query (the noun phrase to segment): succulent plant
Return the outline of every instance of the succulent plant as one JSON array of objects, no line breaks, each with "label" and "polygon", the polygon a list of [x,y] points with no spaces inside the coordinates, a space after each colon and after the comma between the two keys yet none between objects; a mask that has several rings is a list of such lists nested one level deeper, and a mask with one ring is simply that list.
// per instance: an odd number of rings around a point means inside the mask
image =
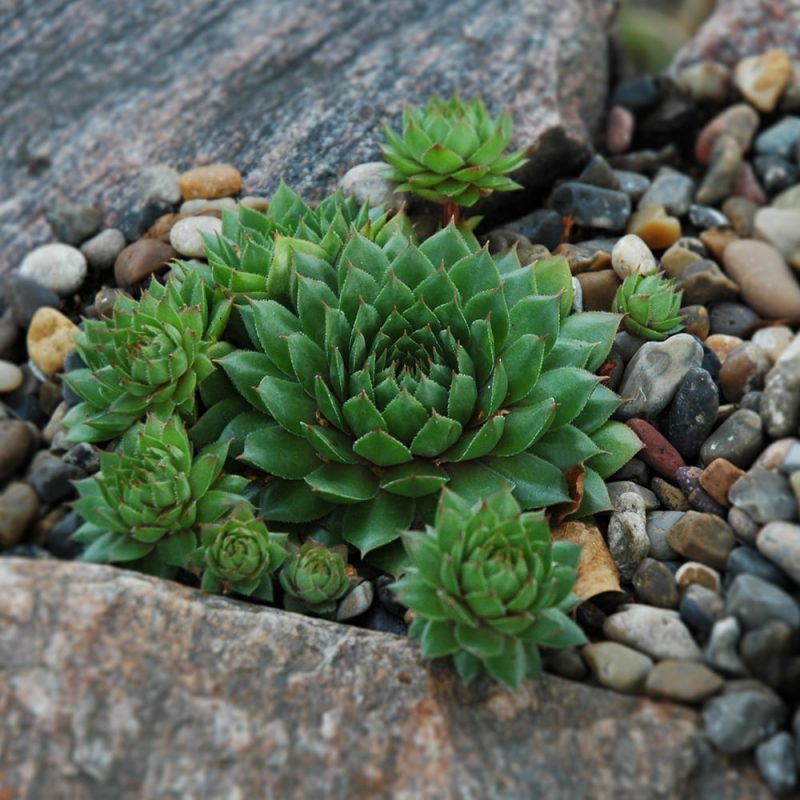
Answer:
[{"label": "succulent plant", "polygon": [[505,113],[493,119],[480,99],[465,102],[455,95],[447,101],[434,96],[424,108],[409,107],[403,112],[402,136],[386,126],[387,143],[383,147],[383,155],[394,170],[392,179],[399,183],[396,191],[408,191],[433,202],[464,207],[473,206],[479,199],[496,191],[503,192],[522,188],[507,175],[522,166],[526,160],[521,152],[503,153],[510,141],[512,130],[511,117]]},{"label": "succulent plant", "polygon": [[425,658],[452,656],[459,674],[467,682],[483,672],[515,688],[525,676],[537,676],[541,670],[539,646],[553,648],[568,647],[586,643],[582,630],[566,614],[578,600],[572,593],[581,546],[570,543],[551,541],[549,527],[542,512],[523,513],[508,488],[473,505],[447,490],[442,491],[434,524],[423,531],[408,531],[402,536],[411,564],[403,577],[393,587],[398,597],[415,615],[408,634],[420,640]]},{"label": "succulent plant", "polygon": [[284,605],[287,610],[322,616],[328,615],[334,611],[338,602],[353,586],[359,580],[347,563],[347,548],[343,546],[328,547],[309,538],[300,548],[295,548],[285,563],[280,573],[280,582],[284,592]]},{"label": "succulent plant", "polygon": [[63,421],[69,430],[68,442],[97,442],[115,438],[150,412],[168,415],[175,410],[188,420],[193,420],[196,409],[195,392],[197,384],[213,372],[213,344],[224,331],[230,311],[230,302],[217,302],[213,317],[209,319],[206,287],[196,275],[190,275],[183,283],[171,278],[164,287],[154,280],[138,302],[123,294],[118,295],[111,319],[85,321],[84,330],[76,335],[76,348],[86,367],[65,374],[65,381],[83,401],[70,410]]},{"label": "succulent plant", "polygon": [[241,396],[216,402],[193,430],[199,441],[232,440],[232,453],[269,476],[261,485],[260,514],[267,521],[298,523],[322,520],[379,566],[402,553],[398,531],[433,519],[438,492],[446,485],[473,502],[509,484],[525,510],[573,501],[564,473],[583,464],[581,516],[610,506],[602,478],[618,469],[641,447],[629,427],[608,420],[620,400],[593,372],[604,363],[620,320],[611,313],[571,314],[572,278],[564,258],[548,258],[522,268],[513,250],[496,259],[451,225],[421,244],[382,248],[356,233],[346,242],[336,269],[323,259],[306,258],[296,263],[294,296],[284,305],[272,300],[255,300],[242,312],[254,349],[235,349],[218,362]]},{"label": "succulent plant", "polygon": [[228,591],[269,601],[273,599],[271,575],[280,567],[288,555],[285,545],[287,534],[270,533],[262,521],[255,518],[250,503],[240,502],[227,517],[200,526],[201,546],[194,557],[203,569],[202,589],[215,593]]},{"label": "succulent plant", "polygon": [[187,565],[190,555],[197,547],[198,524],[216,522],[241,500],[241,493],[248,481],[243,477],[222,474],[228,448],[228,442],[214,443],[195,456],[183,422],[175,415],[165,418],[150,414],[144,423],[137,424],[126,433],[115,450],[100,452],[100,471],[93,477],[75,482],[80,497],[73,506],[85,522],[73,535],[76,540],[87,545],[83,559],[94,562],[130,562],[143,571],[165,575]]},{"label": "succulent plant", "polygon": [[675,291],[674,280],[665,278],[658,274],[644,275],[637,273],[627,276],[617,291],[614,302],[614,310],[624,315],[623,322],[627,330],[632,334],[653,341],[661,341],[683,329],[683,321],[679,314],[682,298],[682,291]]}]

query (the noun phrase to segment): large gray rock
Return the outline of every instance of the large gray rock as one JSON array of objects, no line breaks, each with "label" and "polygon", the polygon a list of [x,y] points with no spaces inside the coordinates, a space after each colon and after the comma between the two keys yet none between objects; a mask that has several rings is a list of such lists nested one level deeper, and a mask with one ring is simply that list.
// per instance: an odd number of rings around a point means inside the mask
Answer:
[{"label": "large gray rock", "polygon": [[767,798],[751,766],[736,771],[709,749],[697,712],[548,677],[524,684],[516,694],[483,680],[465,688],[445,664],[430,669],[421,663],[417,647],[405,639],[239,603],[110,567],[4,558],[0,568],[0,797],[77,799],[278,797],[283,798],[574,798]]},{"label": "large gray rock", "polygon": [[508,106],[516,123],[515,144],[529,149],[532,159],[520,177],[529,187],[546,186],[555,176],[576,168],[602,125],[608,76],[607,34],[616,0],[351,0],[347,2],[278,0],[188,0],[177,5],[150,0],[134,3],[44,1],[6,4],[0,12],[0,154],[0,242],[0,270],[16,264],[30,247],[51,237],[41,210],[43,203],[64,198],[97,205],[112,225],[137,196],[137,173],[146,166],[163,162],[180,169],[215,161],[233,162],[244,175],[244,192],[272,192],[281,178],[313,199],[331,190],[349,166],[378,157],[383,121],[397,122],[404,102],[425,102],[431,94],[481,95],[495,112]]}]

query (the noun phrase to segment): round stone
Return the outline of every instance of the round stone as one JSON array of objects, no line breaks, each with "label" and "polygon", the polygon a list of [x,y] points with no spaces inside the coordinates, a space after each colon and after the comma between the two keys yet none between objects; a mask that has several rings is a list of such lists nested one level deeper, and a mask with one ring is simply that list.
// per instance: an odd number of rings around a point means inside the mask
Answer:
[{"label": "round stone", "polygon": [[17,365],[7,361],[0,360],[0,393],[12,392],[19,388],[24,382],[24,373]]},{"label": "round stone", "polygon": [[749,148],[754,136],[758,129],[760,120],[757,112],[748,103],[740,103],[729,107],[713,118],[701,131],[696,141],[695,148],[695,157],[700,164],[708,164],[711,158],[712,149],[716,140],[722,135],[730,135],[737,143],[741,154],[745,153]]},{"label": "round stone", "polygon": [[17,472],[23,469],[32,455],[37,443],[37,438],[31,425],[19,420],[0,420],[0,485]]},{"label": "round stone", "polygon": [[175,205],[181,201],[181,191],[179,183],[180,176],[176,169],[163,164],[146,167],[139,175],[137,180],[140,197],[145,204],[154,202],[169,205]]},{"label": "round stone", "polygon": [[788,347],[791,343],[794,337],[794,332],[787,326],[780,325],[762,328],[754,332],[752,336],[752,342],[760,347],[767,355],[773,363],[777,361],[780,356]]},{"label": "round stone", "polygon": [[650,547],[650,542],[646,532],[646,514],[644,501],[638,493],[626,492],[619,497],[617,510],[610,517],[608,528],[608,546],[623,581],[629,581],[639,565],[646,556]]},{"label": "round stone", "polygon": [[674,579],[677,584],[679,591],[685,591],[689,586],[698,585],[702,586],[716,593],[720,590],[721,584],[721,580],[720,573],[707,565],[692,561],[688,561],[680,566],[678,570],[675,572]]},{"label": "round stone", "polygon": [[766,525],[759,533],[756,539],[756,544],[758,551],[790,576],[796,584],[800,586],[800,525],[781,521],[773,521]]},{"label": "round stone", "polygon": [[601,685],[620,692],[637,693],[643,688],[648,674],[654,665],[651,658],[631,648],[616,642],[602,641],[583,646],[581,653],[592,673]]},{"label": "round stone", "polygon": [[650,542],[649,556],[660,561],[672,561],[678,558],[678,554],[668,545],[666,538],[669,530],[682,516],[686,512],[674,510],[667,511],[655,511],[647,515],[646,531]]},{"label": "round stone", "polygon": [[215,237],[222,232],[222,223],[220,219],[208,216],[195,216],[182,219],[174,224],[170,232],[170,244],[181,255],[192,258],[205,258],[205,247],[204,236]]},{"label": "round stone", "polygon": [[668,215],[666,211],[662,205],[648,205],[641,208],[631,215],[627,225],[626,233],[638,235],[651,249],[664,249],[669,247],[679,240],[682,234],[680,221],[676,217]]},{"label": "round stone", "polygon": [[676,583],[676,577],[668,567],[659,561],[651,558],[645,558],[639,565],[631,580],[636,592],[637,600],[645,604],[662,608],[677,608],[679,603],[679,595]]},{"label": "round stone", "polygon": [[55,309],[44,307],[38,310],[32,319],[27,335],[27,349],[32,362],[46,375],[52,375],[63,370],[66,356],[75,350],[74,338],[79,329],[73,322],[60,312]]},{"label": "round stone", "polygon": [[81,245],[80,249],[85,257],[89,267],[98,271],[106,270],[111,268],[120,252],[125,248],[126,241],[123,233],[116,228],[109,228],[102,231]]},{"label": "round stone", "polygon": [[656,659],[701,660],[700,650],[686,627],[681,620],[677,612],[639,604],[628,604],[616,613],[608,617],[603,626],[603,631],[608,638],[639,650]]},{"label": "round stone", "polygon": [[704,637],[711,631],[713,625],[724,616],[724,602],[718,593],[701,584],[693,583],[686,587],[680,602],[680,615],[683,622],[691,629],[696,631]]},{"label": "round stone", "polygon": [[371,207],[382,206],[395,210],[401,209],[408,195],[394,192],[396,183],[389,179],[394,169],[385,162],[366,162],[355,166],[349,169],[340,180],[340,188],[345,195],[352,196],[360,205],[365,203]]},{"label": "round stone", "polygon": [[737,64],[734,70],[734,84],[741,94],[758,110],[768,113],[774,110],[792,75],[792,66],[788,54],[783,49],[774,49],[761,54],[742,58]]},{"label": "round stone", "polygon": [[697,191],[695,199],[698,204],[715,206],[732,194],[742,170],[743,161],[740,145],[732,135],[722,134],[715,141],[711,149],[709,167]]},{"label": "round stone", "polygon": [[747,341],[740,344],[732,350],[724,360],[720,370],[719,381],[721,391],[726,400],[730,402],[738,402],[747,392],[763,388],[765,376],[771,367],[772,363],[766,353],[756,344],[751,341]]},{"label": "round stone", "polygon": [[721,518],[713,514],[689,511],[671,528],[667,536],[667,542],[674,550],[688,559],[700,562],[718,570],[724,570],[729,554],[737,544],[730,526]]},{"label": "round stone", "polygon": [[670,407],[666,428],[667,439],[685,459],[694,459],[700,451],[704,441],[711,431],[716,421],[719,402],[719,394],[717,386],[708,371],[698,366],[693,366],[687,371],[678,388]]},{"label": "round stone", "polygon": [[170,245],[156,239],[141,239],[125,247],[119,254],[114,265],[115,280],[120,288],[128,288],[144,280],[156,272],[164,270],[177,253]]},{"label": "round stone", "polygon": [[740,574],[732,582],[726,597],[726,613],[737,617],[746,630],[751,630],[773,620],[783,621],[795,631],[800,630],[800,605],[788,594],[778,587],[751,574]]},{"label": "round stone", "polygon": [[94,234],[99,229],[101,221],[99,212],[94,207],[74,203],[66,202],[52,204],[45,209],[45,215],[55,236],[59,241],[69,245],[78,245]]},{"label": "round stone", "polygon": [[794,520],[797,513],[797,503],[787,477],[780,473],[754,467],[751,471],[740,477],[731,487],[728,500],[735,506],[745,511],[756,523],[766,523],[776,520]]},{"label": "round stone", "polygon": [[760,209],[756,214],[754,221],[754,233],[756,237],[773,245],[787,261],[800,249],[800,210],[773,208],[768,207]]},{"label": "round stone", "polygon": [[198,167],[182,173],[179,177],[179,183],[181,194],[184,200],[188,200],[196,198],[213,199],[237,194],[241,188],[241,176],[238,170],[232,165],[224,163],[216,163]]},{"label": "round stone", "polygon": [[773,692],[764,687],[761,689],[746,690],[722,694],[709,700],[702,711],[708,736],[717,749],[728,755],[745,752],[774,734],[779,730],[787,715],[787,710],[782,700]]},{"label": "round stone", "polygon": [[726,507],[730,505],[728,495],[731,488],[736,481],[744,475],[743,471],[726,459],[718,458],[710,463],[699,476],[699,482],[702,488],[719,504]]},{"label": "round stone", "polygon": [[38,516],[40,504],[37,495],[28,483],[12,482],[0,494],[0,548],[10,548],[18,544],[31,530]]},{"label": "round stone", "polygon": [[724,616],[713,623],[707,644],[704,650],[705,661],[710,666],[726,675],[733,676],[743,676],[748,674],[748,670],[741,660],[737,650],[741,635],[741,627],[735,616]]},{"label": "round stone", "polygon": [[31,280],[61,296],[66,296],[76,291],[82,285],[87,273],[87,260],[81,251],[69,245],[58,243],[41,246],[30,252],[23,261],[19,270],[19,275]]},{"label": "round stone", "polygon": [[693,704],[703,702],[721,690],[724,684],[723,679],[705,665],[690,661],[666,660],[658,663],[648,674],[645,686],[645,692],[652,697]]},{"label": "round stone", "polygon": [[679,217],[686,215],[690,208],[695,187],[693,179],[670,167],[662,167],[656,175],[651,185],[639,201],[638,208],[653,205],[661,205],[668,214]]},{"label": "round stone", "polygon": [[760,773],[772,792],[778,795],[787,795],[796,788],[798,779],[797,765],[795,759],[795,745],[792,735],[785,730],[760,743],[756,749],[756,762]]},{"label": "round stone", "polygon": [[680,89],[701,104],[722,104],[727,98],[731,79],[730,70],[724,65],[714,61],[705,60],[684,68],[676,75],[676,82]]},{"label": "round stone", "polygon": [[612,250],[612,267],[622,281],[631,274],[639,274],[643,275],[658,272],[658,265],[655,258],[649,248],[640,237],[633,234],[628,234],[619,239]]},{"label": "round stone", "polygon": [[354,618],[366,612],[370,607],[373,601],[374,595],[374,588],[371,581],[364,580],[353,588],[343,599],[338,606],[335,617],[337,621],[342,621]]},{"label": "round stone", "polygon": [[707,464],[717,458],[724,458],[743,469],[748,468],[757,457],[763,448],[764,440],[761,417],[758,413],[747,409],[739,409],[724,421],[705,441],[700,452],[702,463]]}]

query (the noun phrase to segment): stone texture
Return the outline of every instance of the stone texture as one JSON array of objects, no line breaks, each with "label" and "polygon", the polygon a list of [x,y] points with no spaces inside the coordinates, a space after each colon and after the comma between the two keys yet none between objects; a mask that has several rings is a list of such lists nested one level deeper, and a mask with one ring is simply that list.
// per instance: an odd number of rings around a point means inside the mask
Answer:
[{"label": "stone texture", "polygon": [[705,740],[699,715],[690,709],[620,695],[547,676],[512,693],[483,680],[463,688],[446,665],[423,666],[417,647],[404,639],[230,601],[129,572],[85,564],[0,560],[0,714],[4,735],[2,787],[16,797],[66,797],[97,800],[149,797],[414,798],[452,796],[453,786],[464,796],[507,799],[531,796],[565,799],[583,796],[630,798],[768,798],[751,765],[732,766],[713,752]]},{"label": "stone texture", "polygon": [[179,7],[150,0],[118,7],[96,0],[69,4],[45,0],[34,4],[15,4],[2,17],[0,52],[6,53],[0,105],[0,183],[5,189],[0,235],[6,257],[17,263],[27,250],[50,236],[46,221],[35,213],[47,202],[67,195],[98,207],[107,225],[115,225],[120,212],[141,201],[136,175],[145,167],[161,162],[181,171],[212,162],[231,162],[242,172],[244,193],[272,194],[282,175],[288,184],[315,199],[332,190],[349,167],[378,157],[383,121],[398,122],[404,102],[425,102],[431,94],[483,95],[496,112],[507,105],[515,121],[515,144],[529,149],[532,158],[521,177],[526,185],[545,188],[555,176],[580,168],[591,139],[602,135],[608,74],[607,32],[615,4],[612,0],[510,0],[451,0],[433,5],[423,0],[328,2],[190,0]]}]

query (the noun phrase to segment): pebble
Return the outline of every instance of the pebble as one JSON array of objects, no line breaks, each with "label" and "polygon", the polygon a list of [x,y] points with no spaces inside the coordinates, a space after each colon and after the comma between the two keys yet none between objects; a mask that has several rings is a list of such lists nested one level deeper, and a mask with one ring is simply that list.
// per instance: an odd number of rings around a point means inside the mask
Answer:
[{"label": "pebble", "polygon": [[20,420],[5,420],[0,420],[0,485],[25,467],[37,445],[37,439],[31,426]]},{"label": "pebble", "polygon": [[623,231],[632,208],[629,196],[622,192],[574,182],[566,182],[556,187],[550,195],[550,205],[563,216],[571,216],[578,225],[612,231]]},{"label": "pebble", "polygon": [[241,186],[241,176],[239,172],[234,166],[224,163],[215,163],[209,165],[198,167],[182,173],[179,177],[179,184],[181,195],[185,201],[196,198],[213,199],[231,196],[239,193]]},{"label": "pebble", "polygon": [[659,415],[669,404],[689,370],[700,365],[703,357],[703,347],[692,337],[686,334],[677,334],[662,342],[648,342],[638,350],[627,366],[618,392],[625,400],[616,413],[619,418],[626,419],[633,417],[653,418]]},{"label": "pebble", "polygon": [[737,480],[745,474],[740,468],[723,458],[717,458],[705,467],[699,477],[700,486],[718,503],[722,506],[727,507],[731,504],[728,497],[730,489]]},{"label": "pebble", "polygon": [[725,515],[725,508],[714,500],[700,485],[700,478],[702,474],[702,468],[689,466],[677,469],[676,477],[680,488],[688,500],[690,506],[698,512],[721,516]]},{"label": "pebble", "polygon": [[724,684],[723,679],[703,664],[689,661],[665,660],[656,664],[647,676],[644,693],[657,698],[693,704],[703,702],[720,691]]},{"label": "pebble", "polygon": [[506,228],[524,235],[530,242],[542,244],[551,250],[555,249],[562,241],[564,230],[564,223],[560,214],[552,209],[540,208],[523,217],[508,224]]},{"label": "pebble", "polygon": [[601,641],[584,646],[581,651],[584,660],[600,685],[617,691],[629,693],[638,693],[644,688],[646,677],[655,664],[652,659],[630,647],[615,642]]},{"label": "pebble", "polygon": [[787,710],[781,698],[766,687],[762,689],[749,689],[718,695],[707,702],[702,711],[708,737],[718,750],[728,755],[745,752],[776,733],[786,719]]},{"label": "pebble", "polygon": [[620,642],[641,651],[658,660],[672,659],[701,661],[701,653],[688,630],[681,620],[677,612],[639,604],[627,604],[619,611],[608,617],[603,626],[603,631],[609,639]]},{"label": "pebble", "polygon": [[671,484],[660,477],[656,476],[651,480],[651,487],[665,509],[677,511],[686,511],[690,509],[689,502],[681,489]]},{"label": "pebble", "polygon": [[765,376],[773,364],[767,354],[756,344],[751,341],[745,341],[734,348],[723,362],[719,377],[720,388],[725,399],[731,402],[737,402],[749,391],[761,389],[764,383]]},{"label": "pebble", "polygon": [[648,552],[649,557],[662,561],[672,561],[678,558],[678,554],[668,545],[666,537],[669,530],[682,516],[684,512],[680,511],[655,511],[647,515],[646,532],[651,545]]},{"label": "pebble", "polygon": [[27,348],[30,359],[45,375],[52,375],[63,370],[65,359],[69,353],[75,350],[74,336],[78,331],[78,327],[60,312],[55,309],[44,307],[38,310],[31,321],[27,334]]},{"label": "pebble", "polygon": [[624,170],[615,170],[619,183],[619,190],[624,192],[630,196],[632,201],[635,202],[646,192],[651,183],[650,179],[646,176],[636,172],[632,172]]},{"label": "pebble", "polygon": [[38,516],[40,504],[36,494],[27,483],[19,482],[11,482],[0,494],[0,549],[13,547],[19,543],[31,529]]},{"label": "pebble", "polygon": [[679,453],[659,431],[649,423],[641,419],[635,418],[627,420],[627,424],[637,435],[644,445],[638,456],[643,461],[658,474],[667,479],[674,479],[677,472],[685,463]]},{"label": "pebble", "polygon": [[156,239],[141,239],[129,245],[122,250],[115,261],[114,268],[115,279],[119,287],[128,288],[144,280],[154,273],[166,269],[170,261],[179,254],[169,245]]},{"label": "pebble", "polygon": [[55,236],[59,241],[68,245],[78,245],[93,235],[100,228],[101,220],[99,212],[94,207],[68,202],[53,204],[45,209],[45,215]]},{"label": "pebble", "polygon": [[181,255],[192,258],[205,258],[205,248],[204,235],[213,237],[222,233],[222,223],[220,219],[208,216],[196,216],[184,218],[174,224],[170,232],[170,245]]},{"label": "pebble", "polygon": [[800,183],[785,190],[771,200],[770,206],[774,208],[794,210],[800,210]]},{"label": "pebble", "polygon": [[603,188],[615,190],[619,189],[619,179],[614,171],[603,156],[599,154],[595,154],[589,160],[577,178],[578,182],[596,186]]},{"label": "pebble", "polygon": [[364,580],[353,588],[343,599],[338,606],[335,617],[336,621],[343,621],[355,618],[366,612],[372,604],[374,596],[374,588],[371,581]]},{"label": "pebble", "polygon": [[754,220],[758,207],[754,202],[744,197],[732,196],[725,200],[722,205],[722,211],[730,221],[734,231],[738,236],[746,238],[751,238],[753,232]]},{"label": "pebble", "polygon": [[742,338],[736,335],[732,335],[723,333],[714,333],[705,340],[704,344],[714,352],[723,364],[730,353],[743,342]]},{"label": "pebble", "polygon": [[633,136],[635,125],[635,118],[631,111],[619,105],[613,105],[609,111],[606,130],[606,144],[609,153],[613,155],[624,153],[630,146]]},{"label": "pebble", "polygon": [[[638,491],[644,499],[648,510],[659,507],[659,501],[651,491],[644,488],[650,483],[651,471],[647,465],[638,458],[634,457],[608,479],[618,485],[622,483],[629,487],[620,491]],[[606,482],[607,489],[610,484]],[[656,503],[651,507],[650,503]]]},{"label": "pebble", "polygon": [[777,106],[778,102],[792,75],[792,66],[788,55],[784,50],[774,49],[762,54],[743,58],[737,64],[734,70],[734,85],[744,97],[759,111],[767,113],[772,112]]},{"label": "pebble", "polygon": [[731,242],[740,239],[732,230],[726,229],[710,229],[700,232],[699,237],[706,247],[707,251],[706,255],[712,258],[717,262],[721,262],[725,247]]},{"label": "pebble", "polygon": [[783,731],[772,736],[759,744],[755,750],[756,763],[760,773],[770,790],[777,795],[787,795],[797,787],[798,775],[794,740],[790,733]]},{"label": "pebble", "polygon": [[626,492],[621,495],[618,501],[618,510],[611,514],[608,526],[608,546],[622,580],[626,582],[630,581],[637,568],[649,552],[650,542],[646,532],[646,514],[644,501],[638,493]]},{"label": "pebble", "polygon": [[764,189],[769,194],[775,194],[796,184],[800,175],[796,166],[778,155],[763,155],[755,158],[753,164],[756,174]]},{"label": "pebble", "polygon": [[708,164],[711,159],[712,150],[715,142],[722,135],[730,135],[737,144],[741,155],[747,152],[758,129],[759,123],[759,115],[748,103],[739,103],[726,109],[712,119],[700,132],[695,143],[695,157],[700,164]]},{"label": "pebble", "polygon": [[721,577],[719,572],[708,566],[699,562],[689,561],[681,565],[675,573],[674,577],[680,593],[684,591],[689,587],[695,585],[699,585],[716,593],[721,589]]},{"label": "pebble", "polygon": [[226,210],[236,211],[239,204],[234,198],[228,197],[213,199],[204,199],[200,198],[184,201],[179,208],[179,217],[194,215],[205,216],[213,216],[217,218],[221,218],[221,213]]},{"label": "pebble", "polygon": [[749,670],[752,676],[775,688],[779,688],[784,670],[784,664],[792,649],[794,636],[792,629],[786,623],[779,621],[770,621],[759,627],[744,634],[740,643],[739,650],[742,661]]},{"label": "pebble", "polygon": [[61,559],[71,560],[80,557],[85,549],[83,544],[76,541],[71,537],[83,522],[76,512],[70,511],[57,522],[50,531],[44,543],[44,547],[54,556]]},{"label": "pebble", "polygon": [[168,214],[158,217],[154,222],[141,236],[142,239],[156,239],[169,245],[169,236],[172,228],[175,223],[184,218],[183,214]]},{"label": "pebble", "polygon": [[746,339],[754,331],[760,320],[759,316],[747,306],[740,303],[728,301],[716,304],[710,311],[710,326],[712,334],[733,336]]},{"label": "pebble", "polygon": [[765,427],[770,436],[776,439],[796,434],[800,418],[800,335],[797,335],[783,352],[766,376],[761,412]]},{"label": "pebble", "polygon": [[[644,604],[662,608],[677,608],[679,603],[679,594],[675,576],[669,568],[660,561],[650,558],[644,558],[634,573],[631,581],[636,591],[637,600]],[[647,543],[649,549],[649,538]]]},{"label": "pebble", "polygon": [[635,112],[650,109],[662,100],[665,91],[661,83],[653,74],[643,74],[623,80],[617,84],[614,90],[611,101],[613,105],[621,106]]},{"label": "pebble", "polygon": [[772,620],[782,620],[795,631],[800,630],[800,604],[780,588],[754,575],[745,573],[736,576],[729,587],[726,598],[726,613],[737,617],[746,630],[752,630]]},{"label": "pebble", "polygon": [[780,156],[787,159],[793,159],[797,145],[800,140],[800,117],[792,116],[786,116],[776,123],[764,129],[755,139],[754,148],[757,153]]},{"label": "pebble", "polygon": [[721,518],[713,514],[689,511],[670,529],[667,535],[667,541],[671,548],[688,559],[700,562],[720,571],[725,569],[729,553],[736,547],[735,537],[729,525]]},{"label": "pebble", "polygon": [[67,244],[54,243],[40,246],[29,253],[24,259],[19,269],[20,276],[31,280],[61,296],[65,296],[74,292],[82,285],[87,273],[87,263],[85,257],[81,251]]},{"label": "pebble", "polygon": [[741,636],[741,627],[735,616],[726,616],[715,621],[712,626],[708,642],[704,650],[705,661],[711,667],[729,676],[747,676],[748,671],[738,654],[738,647]]},{"label": "pebble", "polygon": [[652,249],[665,249],[674,244],[681,236],[681,228],[680,221],[675,217],[669,216],[662,205],[649,205],[639,209],[630,216],[626,229],[627,233],[637,235]]},{"label": "pebble", "polygon": [[702,584],[694,583],[687,586],[682,596],[679,609],[681,618],[688,627],[704,637],[709,634],[714,624],[724,616],[724,601],[716,591],[710,589]]},{"label": "pebble", "polygon": [[679,315],[682,319],[685,333],[695,336],[700,339],[705,339],[709,333],[709,313],[705,306],[696,304],[694,305],[686,305],[680,309]]},{"label": "pebble", "polygon": [[800,248],[800,232],[798,228],[800,224],[800,210],[773,208],[761,208],[755,216],[754,225],[754,235],[774,246],[786,260],[792,257]]},{"label": "pebble", "polygon": [[566,257],[573,275],[578,275],[585,272],[601,270],[612,267],[610,253],[603,250],[588,247],[582,244],[576,244],[562,243],[554,250],[552,254]]},{"label": "pebble", "polygon": [[722,272],[716,263],[708,259],[702,259],[688,265],[677,279],[676,288],[683,290],[683,302],[690,304],[711,305],[715,303],[733,299],[739,294],[739,286]]},{"label": "pebble", "polygon": [[[86,442],[82,442],[72,446],[64,455],[63,459],[65,463],[76,467],[86,474],[93,474],[99,471],[100,467],[100,452],[96,446]],[[59,408],[64,407],[66,408],[66,404],[62,404]]]},{"label": "pebble", "polygon": [[782,442],[785,441],[789,443],[780,465],[780,469],[785,473],[790,475],[795,472],[800,471],[800,440],[792,438],[785,440],[778,440]]},{"label": "pebble", "polygon": [[124,249],[126,242],[125,238],[121,231],[115,228],[107,228],[82,244],[80,250],[83,254],[89,267],[96,271],[103,271],[111,268],[120,252]]},{"label": "pebble", "polygon": [[755,331],[752,336],[752,341],[760,347],[765,352],[773,364],[774,364],[791,343],[794,337],[793,331],[787,326],[775,326],[765,327]]},{"label": "pebble", "polygon": [[658,265],[655,258],[647,245],[637,235],[629,234],[620,238],[613,248],[611,256],[613,269],[622,281],[631,274],[639,274],[644,275],[658,272]]},{"label": "pebble", "polygon": [[699,228],[724,228],[731,227],[730,221],[723,212],[710,206],[693,203],[689,208],[689,219],[692,225]]},{"label": "pebble", "polygon": [[383,161],[358,164],[348,170],[340,180],[339,187],[345,195],[352,196],[360,205],[365,203],[371,207],[383,206],[396,211],[401,209],[409,195],[394,192],[396,184],[390,178],[393,169]]},{"label": "pebble", "polygon": [[727,98],[731,80],[730,70],[724,65],[714,61],[705,60],[684,68],[678,73],[675,79],[679,88],[699,104],[722,104]]},{"label": "pebble", "polygon": [[662,167],[657,173],[651,185],[637,204],[639,209],[649,205],[661,205],[667,213],[676,217],[681,217],[687,214],[691,205],[695,188],[694,181],[688,176],[669,167]]},{"label": "pebble", "polygon": [[606,483],[606,487],[608,492],[612,507],[617,511],[621,511],[627,504],[623,499],[623,495],[627,493],[633,493],[639,496],[643,503],[645,511],[651,511],[659,508],[659,502],[654,493],[645,487],[638,484],[631,480],[614,480]]},{"label": "pebble", "polygon": [[742,167],[742,155],[739,143],[732,135],[724,134],[717,138],[713,145],[708,169],[695,195],[696,202],[703,205],[716,205],[732,194]]},{"label": "pebble", "polygon": [[24,383],[24,375],[21,369],[15,364],[4,360],[0,360],[0,394],[15,391]]},{"label": "pebble", "polygon": [[790,576],[795,583],[800,586],[800,525],[782,521],[773,521],[762,528],[757,537],[756,544],[758,551]]},{"label": "pebble", "polygon": [[745,511],[757,523],[766,523],[778,520],[794,520],[797,514],[797,506],[792,489],[787,478],[781,473],[758,468],[754,468],[736,481],[730,489],[729,498],[733,505]]},{"label": "pebble", "polygon": [[[556,650],[550,650],[542,653],[545,668],[549,672],[574,681],[584,681],[588,676],[589,672],[578,648],[565,648]],[[403,629],[400,634],[406,634]]]},{"label": "pebble", "polygon": [[683,377],[670,405],[666,428],[666,437],[684,458],[693,459],[697,456],[703,443],[715,424],[719,402],[717,385],[706,370],[698,366],[692,366]]},{"label": "pebble", "polygon": [[40,451],[34,459],[29,470],[28,481],[43,504],[53,504],[71,497],[75,492],[72,481],[86,477],[85,473],[75,465],[65,463],[62,459],[48,451]]},{"label": "pebble", "polygon": [[168,165],[158,164],[146,168],[139,173],[137,180],[138,188],[140,197],[144,203],[161,203],[173,206],[177,205],[181,199],[180,177],[178,171]]},{"label": "pebble", "polygon": [[246,195],[248,196],[241,197],[239,201],[239,205],[245,207],[254,209],[263,213],[267,211],[269,207],[269,198],[251,195]]},{"label": "pebble", "polygon": [[763,448],[764,442],[761,417],[758,413],[747,409],[739,409],[732,414],[707,438],[701,448],[700,455],[703,464],[710,464],[715,458],[724,458],[743,469],[747,469],[757,457]]},{"label": "pebble", "polygon": [[56,293],[33,280],[16,273],[10,273],[5,283],[7,301],[11,310],[14,322],[19,326],[27,328],[36,311],[42,307],[57,307],[60,303],[60,299]]},{"label": "pebble", "polygon": [[732,196],[739,196],[750,200],[758,206],[764,206],[767,202],[767,198],[755,172],[749,161],[743,161],[735,184],[732,191]]}]

